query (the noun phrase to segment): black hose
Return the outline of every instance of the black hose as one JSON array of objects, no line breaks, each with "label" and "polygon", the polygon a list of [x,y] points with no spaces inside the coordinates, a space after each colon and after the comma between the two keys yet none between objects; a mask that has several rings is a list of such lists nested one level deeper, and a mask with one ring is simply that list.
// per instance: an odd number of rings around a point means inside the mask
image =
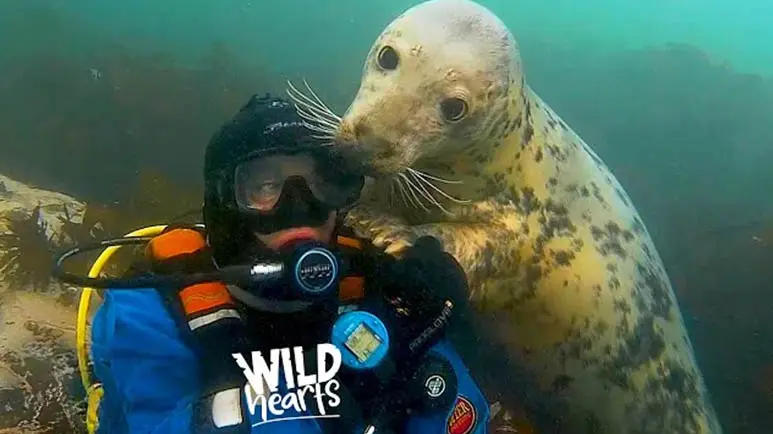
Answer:
[{"label": "black hose", "polygon": [[236,278],[243,276],[245,271],[249,271],[244,267],[236,267],[232,270],[221,270],[210,272],[179,275],[149,275],[124,278],[111,278],[101,277],[97,278],[77,275],[63,270],[63,262],[73,256],[94,250],[117,246],[147,244],[153,237],[125,237],[123,238],[109,239],[88,245],[74,248],[61,255],[54,266],[53,276],[63,282],[79,286],[98,288],[123,289],[155,288],[172,286],[183,287],[205,282],[222,281],[224,277],[232,276]]}]

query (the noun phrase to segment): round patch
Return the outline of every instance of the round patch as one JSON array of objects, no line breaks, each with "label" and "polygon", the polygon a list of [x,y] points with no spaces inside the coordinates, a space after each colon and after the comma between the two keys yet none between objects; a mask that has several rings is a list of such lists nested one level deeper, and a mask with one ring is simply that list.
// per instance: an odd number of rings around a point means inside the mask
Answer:
[{"label": "round patch", "polygon": [[312,248],[302,254],[298,261],[295,269],[297,281],[305,292],[313,294],[324,292],[333,285],[337,276],[337,266],[336,261],[333,255],[325,249],[321,248]]},{"label": "round patch", "polygon": [[469,434],[475,427],[477,420],[477,412],[475,408],[472,404],[465,396],[458,395],[454,407],[447,421],[447,434]]},{"label": "round patch", "polygon": [[426,380],[425,384],[425,388],[428,395],[432,398],[436,398],[440,396],[445,392],[446,388],[446,381],[442,376],[438,375],[432,375]]}]

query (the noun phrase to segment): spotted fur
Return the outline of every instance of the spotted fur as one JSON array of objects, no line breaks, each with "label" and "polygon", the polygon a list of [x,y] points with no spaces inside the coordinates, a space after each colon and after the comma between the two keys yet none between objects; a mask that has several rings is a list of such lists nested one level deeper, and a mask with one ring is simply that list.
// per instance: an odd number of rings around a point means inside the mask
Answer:
[{"label": "spotted fur", "polygon": [[[367,58],[360,89],[338,128],[339,151],[353,155],[374,174],[375,184],[367,189],[362,205],[351,211],[347,223],[397,254],[421,235],[436,235],[469,273],[472,303],[489,321],[486,330],[534,380],[533,396],[541,395],[550,403],[553,430],[563,433],[658,434],[667,433],[720,434],[721,430],[702,379],[669,279],[652,241],[627,194],[603,162],[578,135],[529,88],[525,81],[517,45],[507,27],[489,11],[468,0],[434,0],[415,6],[393,21],[377,39]],[[449,194],[472,201],[467,205],[446,204],[451,213],[417,211],[385,199],[390,177],[407,166],[464,183],[446,188]],[[444,122],[437,103],[448,96],[461,96],[470,106],[468,115],[457,123]],[[394,72],[380,69],[377,54],[386,44],[396,49],[401,62]],[[488,387],[516,388],[513,377],[499,372]],[[493,366],[485,366],[478,372],[483,374]]]}]

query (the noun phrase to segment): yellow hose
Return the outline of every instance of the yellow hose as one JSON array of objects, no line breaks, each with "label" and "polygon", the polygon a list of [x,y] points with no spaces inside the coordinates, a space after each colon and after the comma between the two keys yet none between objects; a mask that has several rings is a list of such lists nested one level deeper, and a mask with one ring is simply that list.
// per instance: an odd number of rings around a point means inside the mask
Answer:
[{"label": "yellow hose", "polygon": [[[93,288],[84,287],[80,298],[76,322],[76,348],[79,368],[82,384],[88,395],[87,429],[90,434],[96,432],[97,424],[97,417],[96,408],[103,392],[101,387],[97,384],[91,385],[89,366],[89,357],[87,343],[87,326],[89,310]],[[112,256],[121,246],[112,246],[106,248],[95,261],[87,276],[93,278],[98,277],[105,265]],[[127,237],[134,237],[153,236],[157,235],[165,229],[167,225],[155,225],[136,230],[124,236]]]}]

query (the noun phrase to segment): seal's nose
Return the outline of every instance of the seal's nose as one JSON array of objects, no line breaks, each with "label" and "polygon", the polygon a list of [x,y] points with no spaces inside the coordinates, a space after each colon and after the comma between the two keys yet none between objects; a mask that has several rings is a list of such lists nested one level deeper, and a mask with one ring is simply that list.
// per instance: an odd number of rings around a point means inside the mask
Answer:
[{"label": "seal's nose", "polygon": [[344,120],[341,123],[338,129],[336,137],[336,141],[342,144],[351,144],[357,141],[356,128],[352,122]]},{"label": "seal's nose", "polygon": [[365,123],[360,121],[360,122],[355,123],[354,131],[354,135],[356,140],[361,140],[371,134],[372,132],[371,128]]},{"label": "seal's nose", "polygon": [[364,128],[362,122],[352,121],[345,119],[339,126],[336,136],[336,152],[350,168],[352,168],[364,171],[370,156],[366,149],[361,142],[363,135]]},{"label": "seal's nose", "polygon": [[364,122],[356,119],[352,121],[343,121],[338,130],[337,139],[342,142],[351,144],[359,142],[368,137],[372,132],[371,128]]}]

